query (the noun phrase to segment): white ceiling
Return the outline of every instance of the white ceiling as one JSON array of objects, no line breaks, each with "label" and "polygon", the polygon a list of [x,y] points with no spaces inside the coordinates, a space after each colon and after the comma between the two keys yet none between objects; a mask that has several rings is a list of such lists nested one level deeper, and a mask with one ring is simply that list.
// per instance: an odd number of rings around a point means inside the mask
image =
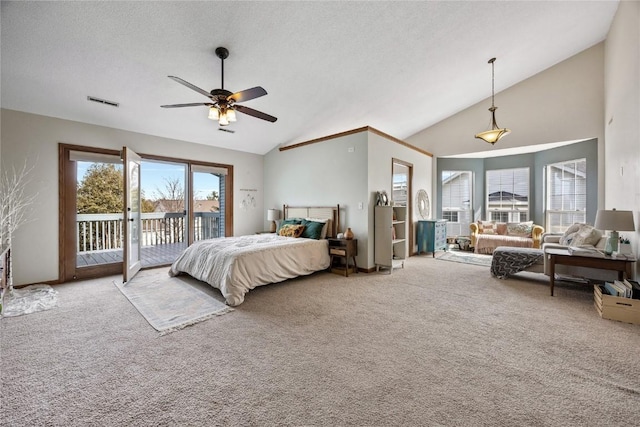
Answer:
[{"label": "white ceiling", "polygon": [[[263,154],[280,145],[286,145],[368,125],[403,139],[490,96],[492,71],[486,60],[495,56],[496,93],[604,40],[618,5],[617,1],[541,1],[315,2],[107,2],[1,2],[1,107],[248,152]],[[167,78],[172,74],[208,91],[220,87],[220,61],[213,52],[217,46],[227,47],[231,54],[225,62],[225,88],[234,92],[260,85],[269,95],[241,104],[279,117],[275,124],[238,113],[238,121],[230,126],[237,133],[218,132],[216,123],[208,120],[206,107],[162,109],[161,104],[207,102],[207,98]],[[87,95],[121,103],[119,109],[87,101]]]}]

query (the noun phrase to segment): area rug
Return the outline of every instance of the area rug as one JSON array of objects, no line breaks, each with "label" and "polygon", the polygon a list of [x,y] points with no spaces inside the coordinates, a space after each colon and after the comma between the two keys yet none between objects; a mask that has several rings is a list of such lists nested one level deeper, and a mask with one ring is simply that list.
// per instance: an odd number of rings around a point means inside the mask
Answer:
[{"label": "area rug", "polygon": [[487,267],[491,266],[492,259],[491,255],[480,254],[476,254],[472,252],[451,251],[447,251],[436,257],[438,260],[442,260],[476,265]]},{"label": "area rug", "polygon": [[164,335],[208,319],[234,310],[209,295],[197,289],[197,281],[189,276],[170,277],[166,268],[141,271],[131,280],[124,285],[120,279],[113,282],[123,294],[149,323],[152,327]]}]

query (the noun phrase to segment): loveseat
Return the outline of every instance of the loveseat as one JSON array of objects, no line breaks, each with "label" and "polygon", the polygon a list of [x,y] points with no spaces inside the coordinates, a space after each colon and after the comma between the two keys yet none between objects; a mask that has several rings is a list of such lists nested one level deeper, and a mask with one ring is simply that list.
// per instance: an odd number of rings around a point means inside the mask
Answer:
[{"label": "loveseat", "polygon": [[476,253],[488,254],[492,254],[495,248],[501,246],[505,246],[531,248],[541,249],[542,236],[545,230],[542,226],[536,225],[531,221],[518,223],[504,223],[492,221],[477,221],[479,222],[470,224],[471,236],[471,245]]}]

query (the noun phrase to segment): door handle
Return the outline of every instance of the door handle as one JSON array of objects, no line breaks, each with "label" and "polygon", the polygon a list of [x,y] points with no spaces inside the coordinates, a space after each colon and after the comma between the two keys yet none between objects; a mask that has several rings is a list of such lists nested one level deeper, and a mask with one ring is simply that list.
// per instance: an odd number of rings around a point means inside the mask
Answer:
[{"label": "door handle", "polygon": [[130,222],[134,222],[134,219],[132,218],[129,219]]}]

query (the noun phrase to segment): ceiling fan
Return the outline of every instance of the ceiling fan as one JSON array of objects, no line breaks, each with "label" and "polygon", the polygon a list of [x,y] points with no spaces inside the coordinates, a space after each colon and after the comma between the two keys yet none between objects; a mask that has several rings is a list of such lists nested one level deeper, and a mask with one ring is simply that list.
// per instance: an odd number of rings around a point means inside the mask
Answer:
[{"label": "ceiling fan", "polygon": [[224,61],[229,55],[229,51],[223,47],[218,47],[215,51],[216,55],[221,59],[221,88],[212,90],[208,92],[176,76],[167,76],[171,79],[195,91],[208,97],[213,102],[161,105],[162,108],[173,108],[199,106],[205,106],[209,107],[209,112],[208,119],[217,120],[220,126],[227,126],[231,122],[236,122],[236,111],[254,117],[271,122],[275,122],[278,118],[262,112],[245,106],[236,104],[238,102],[243,102],[263,96],[267,94],[266,90],[259,86],[234,93],[224,89]]}]

